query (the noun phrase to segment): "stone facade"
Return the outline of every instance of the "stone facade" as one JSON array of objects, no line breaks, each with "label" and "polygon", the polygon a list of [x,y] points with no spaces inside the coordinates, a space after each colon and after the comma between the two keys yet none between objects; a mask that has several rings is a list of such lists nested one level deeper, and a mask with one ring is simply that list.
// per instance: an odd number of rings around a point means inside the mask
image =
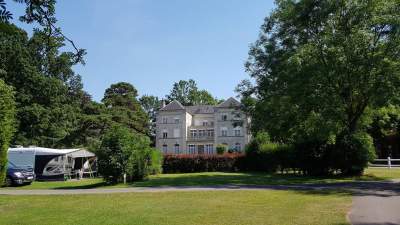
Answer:
[{"label": "stone facade", "polygon": [[248,131],[249,118],[240,110],[240,103],[232,97],[227,100],[216,106],[202,105],[204,106],[182,106],[178,101],[174,101],[161,108],[157,114],[156,133],[156,147],[161,150],[164,154],[216,154],[216,146],[225,145],[228,150],[243,152],[245,146],[249,141],[251,137]]}]

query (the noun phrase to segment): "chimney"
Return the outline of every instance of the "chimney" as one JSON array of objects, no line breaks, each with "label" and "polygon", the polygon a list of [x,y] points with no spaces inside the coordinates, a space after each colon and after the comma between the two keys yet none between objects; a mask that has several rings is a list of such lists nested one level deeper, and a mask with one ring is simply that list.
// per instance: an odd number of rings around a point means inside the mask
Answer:
[{"label": "chimney", "polygon": [[166,103],[164,99],[161,100],[161,105],[160,109],[164,108],[166,105]]}]

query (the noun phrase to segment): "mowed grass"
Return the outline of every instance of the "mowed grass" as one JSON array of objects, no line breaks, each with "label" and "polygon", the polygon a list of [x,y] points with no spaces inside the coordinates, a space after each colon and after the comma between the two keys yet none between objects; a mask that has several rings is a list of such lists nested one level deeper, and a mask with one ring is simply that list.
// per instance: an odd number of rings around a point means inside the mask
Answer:
[{"label": "mowed grass", "polygon": [[347,224],[346,216],[351,204],[351,196],[344,193],[280,191],[263,190],[242,191],[231,191],[166,192],[109,194],[44,196],[0,196],[0,224],[77,224],[116,224],[165,225],[241,225],[279,225],[294,224],[301,225],[322,224]]},{"label": "mowed grass", "polygon": [[152,187],[175,186],[207,186],[230,185],[275,185],[302,184],[343,182],[360,181],[369,181],[384,180],[400,178],[400,169],[398,168],[389,169],[383,168],[370,168],[366,170],[364,175],[359,177],[342,177],[338,176],[328,177],[313,177],[294,174],[277,174],[255,173],[224,173],[220,172],[198,173],[174,174],[163,174],[151,176],[146,180],[125,185],[124,184],[110,185],[106,183],[100,178],[92,179],[86,179],[78,181],[74,180],[62,182],[34,182],[33,184],[19,187],[10,187],[13,189],[80,189],[103,188],[134,187]]}]

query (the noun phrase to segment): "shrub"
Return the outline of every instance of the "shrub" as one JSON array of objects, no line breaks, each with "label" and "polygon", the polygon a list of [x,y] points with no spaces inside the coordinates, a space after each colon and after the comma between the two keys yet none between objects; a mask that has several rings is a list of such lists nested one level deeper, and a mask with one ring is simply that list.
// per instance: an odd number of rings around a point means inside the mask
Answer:
[{"label": "shrub", "polygon": [[252,151],[257,151],[260,149],[260,145],[267,143],[270,143],[270,137],[268,133],[264,132],[258,132],[253,139],[246,145],[245,149],[246,153],[251,154]]},{"label": "shrub", "polygon": [[225,153],[227,149],[227,146],[222,144],[220,144],[216,146],[216,150],[217,154],[221,155]]},{"label": "shrub", "polygon": [[347,135],[340,139],[336,146],[332,154],[332,158],[335,159],[334,162],[333,167],[340,170],[342,174],[347,175],[361,175],[368,164],[368,162],[372,161],[376,158],[375,152],[375,148],[373,144],[373,140],[371,136],[364,132],[360,132],[351,135]]},{"label": "shrub", "polygon": [[5,84],[3,80],[0,79],[0,186],[4,184],[6,174],[7,158],[7,153],[8,149],[14,130],[15,106],[13,91],[11,87]]},{"label": "shrub", "polygon": [[304,173],[302,174],[311,175],[324,175],[329,174],[333,172],[332,166],[332,160],[330,152],[331,152],[333,146],[328,144],[324,141],[319,141],[310,139],[308,140],[304,140],[300,142],[295,143],[293,147],[294,148],[293,153],[296,160],[296,167]]},{"label": "shrub", "polygon": [[142,179],[151,173],[160,172],[159,163],[157,160],[158,156],[155,149],[149,147],[150,145],[150,141],[147,137],[137,134],[131,133],[131,131],[127,128],[119,126],[113,126],[103,137],[99,150],[96,151],[98,159],[99,173],[103,176],[106,181],[114,183],[123,180],[123,175],[127,174],[127,181],[133,181]]},{"label": "shrub", "polygon": [[150,156],[151,157],[149,171],[152,175],[161,173],[162,171],[163,156],[161,152],[160,151],[156,149],[152,149]]},{"label": "shrub", "polygon": [[247,148],[246,152],[245,169],[253,171],[274,172],[279,169],[282,171],[288,168],[292,168],[292,155],[291,146],[277,143],[268,142],[264,143],[251,143],[259,148],[253,149]]},{"label": "shrub", "polygon": [[242,169],[243,165],[243,161],[245,156],[242,154],[224,154],[222,155],[164,155],[163,166],[163,172],[168,173],[180,173],[203,172],[212,172],[216,171],[223,172],[229,172],[238,171]]}]

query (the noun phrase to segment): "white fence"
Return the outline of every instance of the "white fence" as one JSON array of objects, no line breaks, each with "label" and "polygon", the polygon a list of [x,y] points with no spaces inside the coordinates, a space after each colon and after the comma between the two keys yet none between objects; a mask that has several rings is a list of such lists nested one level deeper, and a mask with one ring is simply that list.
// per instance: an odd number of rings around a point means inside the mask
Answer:
[{"label": "white fence", "polygon": [[[399,167],[400,169],[400,164],[393,164],[393,162],[400,162],[400,159],[393,159],[390,157],[386,158],[388,159],[375,159],[373,164],[370,164],[370,167],[385,167],[390,168],[388,169],[395,167]],[[386,162],[384,163],[379,163],[381,162]]]}]

